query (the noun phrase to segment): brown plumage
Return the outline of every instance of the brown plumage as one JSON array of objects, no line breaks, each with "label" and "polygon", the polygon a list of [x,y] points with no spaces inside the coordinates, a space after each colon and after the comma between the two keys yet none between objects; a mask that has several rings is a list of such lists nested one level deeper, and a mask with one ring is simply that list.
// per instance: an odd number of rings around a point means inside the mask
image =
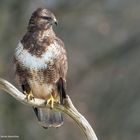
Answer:
[{"label": "brown plumage", "polygon": [[[53,30],[52,26],[53,24],[57,24],[57,21],[53,13],[48,10],[43,8],[38,8],[32,15],[29,21],[27,31],[20,42],[19,43],[15,51],[14,60],[16,76],[19,84],[20,84],[24,93],[28,94],[32,93],[34,97],[39,98],[45,99],[46,100],[50,100],[51,104],[53,108],[53,104],[51,102],[54,102],[49,98],[53,97],[54,101],[63,104],[64,99],[66,96],[65,90],[66,86],[67,63],[66,51],[65,50],[63,42],[57,37],[56,36]],[[34,108],[35,113],[38,119],[42,126],[46,128],[49,127],[54,126],[52,127],[57,127],[61,126],[63,122],[63,118],[60,112],[54,112],[50,109]]]}]

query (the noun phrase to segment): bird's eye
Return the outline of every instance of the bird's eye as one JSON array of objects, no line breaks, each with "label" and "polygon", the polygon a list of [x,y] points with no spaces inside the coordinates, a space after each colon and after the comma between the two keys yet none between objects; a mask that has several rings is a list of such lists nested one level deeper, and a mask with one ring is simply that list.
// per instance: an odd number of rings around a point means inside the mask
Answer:
[{"label": "bird's eye", "polygon": [[48,20],[52,20],[52,18],[50,17],[45,16],[41,16],[42,19]]}]

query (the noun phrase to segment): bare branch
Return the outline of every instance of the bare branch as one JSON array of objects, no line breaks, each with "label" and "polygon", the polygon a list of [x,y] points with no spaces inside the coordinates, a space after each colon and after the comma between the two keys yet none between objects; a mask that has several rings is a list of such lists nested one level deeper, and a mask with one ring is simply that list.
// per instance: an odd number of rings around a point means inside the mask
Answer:
[{"label": "bare branch", "polygon": [[[74,106],[69,96],[67,96],[67,98],[65,100],[65,104],[63,105],[61,105],[57,103],[54,104],[54,106],[53,110],[61,111],[62,112],[66,114],[76,122],[77,124],[81,129],[83,133],[84,133],[87,140],[97,140],[96,134],[95,133],[92,128],[88,122],[84,117],[84,116],[81,115]],[[39,107],[43,107],[50,108],[50,105],[47,105],[45,100],[35,98],[35,100],[33,100],[27,101],[25,98],[26,96],[11,84],[7,81],[3,79],[0,78],[0,89],[2,89],[8,93],[16,99],[21,102],[27,105]]]}]

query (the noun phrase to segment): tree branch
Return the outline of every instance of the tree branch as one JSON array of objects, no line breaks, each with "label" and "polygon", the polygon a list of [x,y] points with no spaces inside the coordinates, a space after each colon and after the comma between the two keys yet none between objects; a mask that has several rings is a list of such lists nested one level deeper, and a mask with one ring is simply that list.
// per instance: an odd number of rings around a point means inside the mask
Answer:
[{"label": "tree branch", "polygon": [[[67,98],[65,100],[65,104],[63,105],[61,105],[57,103],[54,104],[54,106],[53,110],[60,111],[66,114],[76,122],[77,124],[81,129],[85,136],[87,140],[98,140],[95,133],[92,128],[88,122],[84,117],[84,116],[81,115],[74,106],[69,96],[67,94]],[[21,102],[27,105],[38,107],[43,107],[50,108],[50,105],[47,105],[45,100],[34,98],[36,99],[27,101],[25,98],[26,96],[11,84],[7,81],[1,78],[0,79],[0,89],[2,89],[8,93],[16,99]]]}]

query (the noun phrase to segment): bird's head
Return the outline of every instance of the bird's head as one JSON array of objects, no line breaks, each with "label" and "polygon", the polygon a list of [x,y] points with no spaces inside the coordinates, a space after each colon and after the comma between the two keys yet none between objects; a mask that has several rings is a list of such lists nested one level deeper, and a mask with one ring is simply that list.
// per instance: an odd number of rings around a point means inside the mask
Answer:
[{"label": "bird's head", "polygon": [[46,30],[50,28],[50,26],[51,28],[53,24],[57,25],[58,23],[53,13],[47,9],[43,8],[39,8],[35,11],[34,11],[29,21],[28,28],[29,29],[36,29],[34,28],[39,29],[41,29]]}]

